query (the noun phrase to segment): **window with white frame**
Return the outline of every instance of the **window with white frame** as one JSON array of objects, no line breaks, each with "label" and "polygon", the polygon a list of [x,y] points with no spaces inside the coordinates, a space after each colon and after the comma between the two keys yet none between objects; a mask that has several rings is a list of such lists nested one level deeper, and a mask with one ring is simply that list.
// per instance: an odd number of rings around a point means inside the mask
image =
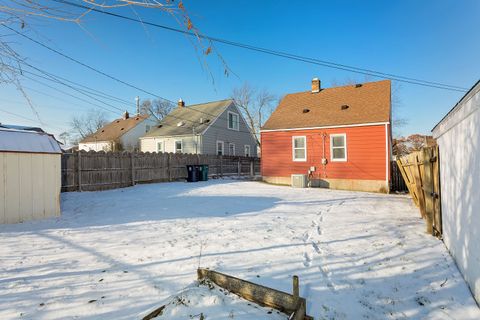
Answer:
[{"label": "window with white frame", "polygon": [[230,156],[234,156],[235,154],[235,144],[233,143],[229,143],[229,154]]},{"label": "window with white frame", "polygon": [[157,152],[165,152],[164,146],[164,142],[163,141],[159,141],[158,143],[157,141]]},{"label": "window with white frame", "polygon": [[249,145],[244,145],[244,154],[246,157],[250,157],[251,155],[251,146]]},{"label": "window with white frame", "polygon": [[175,153],[182,153],[183,151],[183,144],[182,140],[178,140],[176,141],[175,142]]},{"label": "window with white frame", "polygon": [[296,136],[292,137],[292,145],[293,161],[306,161],[307,156],[306,137],[307,136]]},{"label": "window with white frame", "polygon": [[337,161],[341,162],[342,161],[347,161],[347,151],[346,138],[346,134],[331,134],[330,137],[330,150],[331,160],[332,162]]},{"label": "window with white frame", "polygon": [[229,111],[228,114],[228,129],[235,130],[239,131],[239,123],[240,117],[239,119],[239,114],[232,112]]},{"label": "window with white frame", "polygon": [[224,142],[222,141],[217,141],[216,146],[216,154],[219,155],[224,155]]}]

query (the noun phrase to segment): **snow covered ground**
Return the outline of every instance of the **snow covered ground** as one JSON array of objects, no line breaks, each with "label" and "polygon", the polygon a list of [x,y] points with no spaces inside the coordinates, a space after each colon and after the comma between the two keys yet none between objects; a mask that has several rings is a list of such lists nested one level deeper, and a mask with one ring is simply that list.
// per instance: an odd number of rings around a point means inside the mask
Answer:
[{"label": "snow covered ground", "polygon": [[424,233],[424,225],[410,199],[405,196],[375,194],[319,189],[297,189],[254,182],[226,180],[188,184],[183,182],[145,185],[108,191],[62,194],[62,218],[0,227],[0,319],[135,319],[147,311],[164,304],[167,298],[180,292],[193,283],[198,265],[291,293],[291,277],[295,274],[300,277],[300,292],[307,300],[308,313],[318,319],[480,319],[480,312],[458,270],[441,242]]}]

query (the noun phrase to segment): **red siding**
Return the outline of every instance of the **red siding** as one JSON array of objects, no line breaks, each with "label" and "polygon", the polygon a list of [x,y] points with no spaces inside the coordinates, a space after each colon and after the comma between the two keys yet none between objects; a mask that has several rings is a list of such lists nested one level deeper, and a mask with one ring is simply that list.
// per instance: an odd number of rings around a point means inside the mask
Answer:
[{"label": "red siding", "polygon": [[[386,180],[387,158],[389,163],[390,144],[387,153],[385,124],[370,126],[324,129],[266,132],[261,132],[262,160],[262,175],[268,177],[288,177],[292,174],[306,173],[311,166],[316,166],[315,178],[374,180]],[[347,144],[347,162],[332,162],[330,158],[330,134],[345,133]],[[307,142],[307,162],[302,162],[293,161],[292,152],[292,136],[306,136]],[[322,136],[325,132],[325,156],[328,160],[328,164],[324,167],[321,163],[323,150],[322,145]],[[387,129],[388,141],[390,140],[390,128]]]}]

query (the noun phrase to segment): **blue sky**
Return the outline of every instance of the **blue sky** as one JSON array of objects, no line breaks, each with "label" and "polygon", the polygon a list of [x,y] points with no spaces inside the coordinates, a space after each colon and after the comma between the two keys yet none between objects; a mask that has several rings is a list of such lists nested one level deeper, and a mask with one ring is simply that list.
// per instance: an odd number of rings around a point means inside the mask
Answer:
[{"label": "blue sky", "polygon": [[[480,29],[480,1],[269,1],[184,1],[195,25],[205,34],[230,40],[354,66],[470,88],[480,77],[480,42],[477,34]],[[287,93],[308,90],[312,77],[320,77],[323,87],[330,87],[334,82],[376,80],[360,75],[217,44],[216,48],[235,74],[225,77],[223,67],[216,55],[207,56],[208,71],[200,64],[193,45],[187,37],[166,31],[92,13],[83,19],[83,29],[73,23],[45,20],[39,20],[28,28],[28,35],[112,75],[158,95],[176,101],[181,97],[189,104],[228,98],[233,88],[240,86],[245,82],[280,96]],[[30,42],[17,36],[8,36],[14,48],[33,65],[66,78],[132,102],[137,94],[142,98],[150,98],[143,93],[96,74]],[[395,83],[400,104],[398,112],[410,122],[400,130],[402,134],[427,133],[460,98],[462,93]],[[71,117],[98,108],[35,82],[24,80],[25,87],[49,132],[57,133],[68,129]],[[0,109],[12,112],[29,119],[36,117],[16,88],[2,84],[0,88]],[[136,13],[146,20],[177,27],[177,23],[169,16],[159,11],[136,9]],[[0,122],[30,125],[40,124],[0,111]],[[134,17],[135,13],[127,7],[116,12]],[[111,103],[120,108],[133,111],[133,106],[119,103]],[[119,111],[106,113],[112,119],[121,115]],[[55,85],[59,89],[80,96],[67,88]],[[1,35],[12,33],[1,29]]]}]

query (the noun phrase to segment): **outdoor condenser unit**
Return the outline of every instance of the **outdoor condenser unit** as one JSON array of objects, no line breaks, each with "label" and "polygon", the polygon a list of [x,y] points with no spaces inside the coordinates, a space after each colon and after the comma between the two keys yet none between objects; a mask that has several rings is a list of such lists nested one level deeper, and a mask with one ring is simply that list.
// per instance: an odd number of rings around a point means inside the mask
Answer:
[{"label": "outdoor condenser unit", "polygon": [[291,177],[291,185],[292,187],[301,188],[306,188],[307,186],[307,175],[303,174],[292,174]]}]

